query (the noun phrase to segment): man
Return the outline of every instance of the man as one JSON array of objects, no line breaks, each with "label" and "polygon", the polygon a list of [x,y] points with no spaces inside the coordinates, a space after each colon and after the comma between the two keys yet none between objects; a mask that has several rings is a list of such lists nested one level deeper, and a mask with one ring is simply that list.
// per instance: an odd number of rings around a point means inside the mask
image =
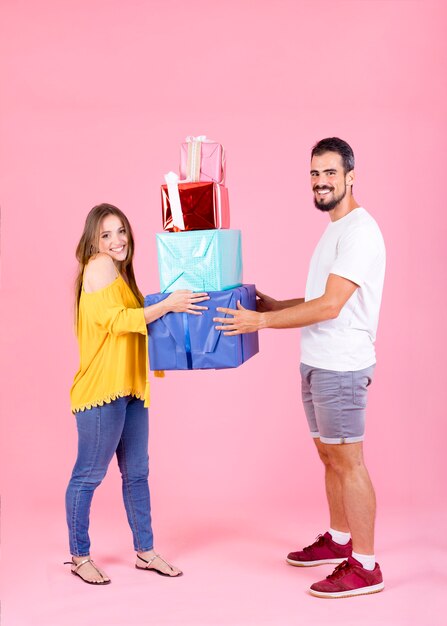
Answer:
[{"label": "man", "polygon": [[230,317],[214,318],[226,335],[253,332],[265,328],[301,328],[301,360],[302,396],[304,408],[318,453],[325,466],[325,482],[330,515],[330,529],[307,548],[288,554],[287,563],[296,566],[313,566],[323,564],[338,564],[333,573],[324,580],[311,585],[310,592],[318,597],[340,597],[379,592],[384,588],[382,575],[374,554],[375,493],[363,459],[364,421],[368,387],[372,380],[375,363],[374,345],[385,271],[385,246],[377,223],[355,200],[353,194],[354,172],[354,157],[351,147],[338,137],[320,140],[312,149],[310,174],[315,206],[328,214],[331,220],[316,248],[311,261],[306,288],[305,298],[278,301],[259,292],[257,312],[246,310],[238,303],[237,310],[220,308],[216,309]]}]

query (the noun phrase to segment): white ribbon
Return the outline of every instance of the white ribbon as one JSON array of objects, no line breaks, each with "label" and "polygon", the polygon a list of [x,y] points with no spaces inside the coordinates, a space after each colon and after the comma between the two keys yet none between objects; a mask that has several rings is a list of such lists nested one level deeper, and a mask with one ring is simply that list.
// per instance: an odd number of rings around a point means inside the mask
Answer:
[{"label": "white ribbon", "polygon": [[164,176],[167,186],[170,205],[172,217],[173,225],[180,230],[184,230],[185,228],[178,186],[179,179],[178,175],[171,171]]},{"label": "white ribbon", "polygon": [[187,143],[188,148],[187,163],[187,172],[186,170],[187,179],[193,182],[200,182],[201,156],[201,151],[202,141],[193,141]]},{"label": "white ribbon", "polygon": [[209,139],[204,135],[199,136],[187,136],[185,140],[188,145],[187,167],[186,174],[188,180],[192,182],[200,182],[201,150],[201,143],[217,143]]},{"label": "white ribbon", "polygon": [[206,136],[205,135],[201,135],[196,137],[192,136],[187,136],[185,140],[187,143],[194,142],[216,143],[218,143],[212,140],[208,140]]},{"label": "white ribbon", "polygon": [[216,228],[222,228],[222,205],[221,188],[219,184],[214,183],[213,188],[214,186],[215,198],[215,212]]}]

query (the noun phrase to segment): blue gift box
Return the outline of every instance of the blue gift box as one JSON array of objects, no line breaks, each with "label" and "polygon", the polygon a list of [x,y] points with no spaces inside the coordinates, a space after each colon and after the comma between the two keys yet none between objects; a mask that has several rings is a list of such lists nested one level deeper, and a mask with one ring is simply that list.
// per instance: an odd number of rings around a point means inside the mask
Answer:
[{"label": "blue gift box", "polygon": [[206,230],[172,233],[160,233],[156,235],[161,293],[170,292],[180,289],[190,289],[194,291],[220,291],[232,288],[242,284],[242,260],[241,231],[233,228],[223,230]]},{"label": "blue gift box", "polygon": [[[211,299],[203,303],[209,308],[199,316],[183,313],[169,313],[148,325],[149,339],[149,358],[151,370],[223,369],[237,367],[254,355],[259,351],[258,332],[231,336],[224,336],[223,332],[215,329],[216,324],[212,319],[217,316],[221,317],[225,315],[216,311],[217,306],[235,309],[238,299],[244,307],[252,310],[256,309],[255,285],[244,285],[233,289],[208,293]],[[157,303],[166,298],[169,294],[160,293],[146,296],[144,305],[148,306]]]}]

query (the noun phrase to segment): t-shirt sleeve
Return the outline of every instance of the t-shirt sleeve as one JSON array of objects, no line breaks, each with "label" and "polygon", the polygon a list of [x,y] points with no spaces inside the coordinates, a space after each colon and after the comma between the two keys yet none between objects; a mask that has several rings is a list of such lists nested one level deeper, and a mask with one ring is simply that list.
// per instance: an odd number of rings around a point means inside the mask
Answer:
[{"label": "t-shirt sleeve", "polygon": [[118,288],[114,285],[89,295],[88,304],[89,314],[94,322],[99,325],[112,335],[119,335],[131,332],[147,335],[147,328],[144,316],[144,311],[143,307],[133,308],[126,307],[123,301]]},{"label": "t-shirt sleeve", "polygon": [[369,230],[361,227],[354,229],[340,238],[337,247],[337,256],[330,269],[330,273],[340,276],[349,280],[361,287],[380,256],[381,248],[376,236]]}]

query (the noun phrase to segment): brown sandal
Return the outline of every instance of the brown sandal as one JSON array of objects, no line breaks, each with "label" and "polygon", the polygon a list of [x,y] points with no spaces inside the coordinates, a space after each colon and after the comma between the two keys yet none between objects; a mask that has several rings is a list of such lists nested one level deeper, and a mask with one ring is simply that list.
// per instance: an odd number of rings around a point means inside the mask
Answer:
[{"label": "brown sandal", "polygon": [[167,573],[161,571],[153,567],[149,567],[156,558],[158,558],[161,560],[173,570],[174,569],[172,565],[164,559],[157,553],[148,560],[142,558],[138,553],[136,557],[148,565],[141,567],[135,564],[135,568],[141,570],[146,570],[156,572],[157,574],[171,578],[176,578],[181,576],[184,574],[181,571],[177,574],[173,575],[173,576]]},{"label": "brown sandal", "polygon": [[[74,565],[75,567],[71,569],[71,573],[76,576],[79,576],[84,583],[95,585],[105,585],[110,584],[111,580],[105,580],[104,576],[97,567],[94,563],[91,558],[86,558],[79,563],[75,563],[74,560],[67,562],[63,562],[66,564]],[[103,580],[98,582],[94,581],[90,581],[83,577],[78,571],[80,568],[89,562],[101,577]]]}]

